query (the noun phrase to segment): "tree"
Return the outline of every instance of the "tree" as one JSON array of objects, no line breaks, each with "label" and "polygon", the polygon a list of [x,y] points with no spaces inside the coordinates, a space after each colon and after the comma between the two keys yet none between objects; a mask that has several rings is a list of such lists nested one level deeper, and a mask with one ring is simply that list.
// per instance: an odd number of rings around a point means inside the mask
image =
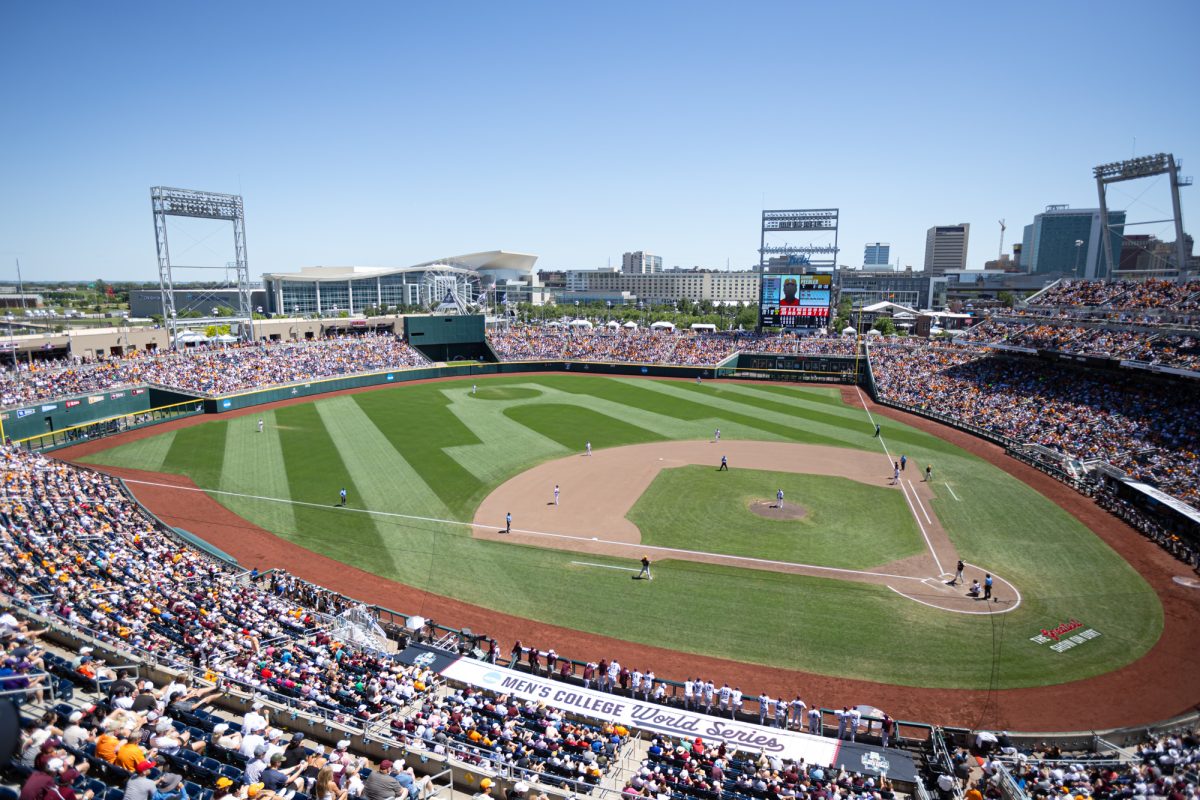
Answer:
[{"label": "tree", "polygon": [[881,317],[876,321],[872,327],[877,330],[882,334],[886,336],[894,334],[896,330],[893,321],[890,317]]},{"label": "tree", "polygon": [[997,300],[1007,308],[1013,308],[1015,301],[1015,297],[1011,292],[1005,291],[1000,291],[997,295]]},{"label": "tree", "polygon": [[848,296],[844,295],[839,300],[837,308],[837,315],[844,319],[850,319],[852,312],[852,299]]}]

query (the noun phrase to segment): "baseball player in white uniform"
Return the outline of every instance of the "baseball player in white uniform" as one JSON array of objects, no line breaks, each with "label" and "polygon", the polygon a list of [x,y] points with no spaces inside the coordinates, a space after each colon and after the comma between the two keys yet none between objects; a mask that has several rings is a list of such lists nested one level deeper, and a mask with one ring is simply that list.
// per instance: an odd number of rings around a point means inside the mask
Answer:
[{"label": "baseball player in white uniform", "polygon": [[258,433],[262,433],[264,430],[264,423],[263,419],[259,418],[257,424],[257,429]]},{"label": "baseball player in white uniform", "polygon": [[559,506],[559,500],[560,490],[559,485],[556,484],[553,491],[554,499],[554,505]]},{"label": "baseball player in white uniform", "polygon": [[589,439],[585,444],[585,456],[592,456],[592,447]]}]

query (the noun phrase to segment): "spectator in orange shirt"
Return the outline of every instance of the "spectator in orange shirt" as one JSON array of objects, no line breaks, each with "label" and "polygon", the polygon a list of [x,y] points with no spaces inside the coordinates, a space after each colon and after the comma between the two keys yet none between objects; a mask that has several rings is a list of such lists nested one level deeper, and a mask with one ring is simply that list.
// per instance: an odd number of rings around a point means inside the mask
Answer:
[{"label": "spectator in orange shirt", "polygon": [[[98,737],[96,741],[95,756],[110,763],[115,761],[120,743],[120,739],[110,732],[106,731]],[[121,736],[128,736],[128,731],[120,731]]]},{"label": "spectator in orange shirt", "polygon": [[139,763],[147,760],[147,754],[133,738],[127,738],[125,742],[118,750],[115,758],[113,762],[116,766],[131,772],[135,771]]}]

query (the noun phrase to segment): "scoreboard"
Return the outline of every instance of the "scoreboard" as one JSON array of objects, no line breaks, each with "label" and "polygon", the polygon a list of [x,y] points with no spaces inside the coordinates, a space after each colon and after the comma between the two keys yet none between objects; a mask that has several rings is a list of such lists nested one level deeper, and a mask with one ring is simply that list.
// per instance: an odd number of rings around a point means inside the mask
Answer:
[{"label": "scoreboard", "polygon": [[827,326],[830,318],[832,274],[764,274],[761,278],[760,301],[760,325],[764,327],[809,328]]}]

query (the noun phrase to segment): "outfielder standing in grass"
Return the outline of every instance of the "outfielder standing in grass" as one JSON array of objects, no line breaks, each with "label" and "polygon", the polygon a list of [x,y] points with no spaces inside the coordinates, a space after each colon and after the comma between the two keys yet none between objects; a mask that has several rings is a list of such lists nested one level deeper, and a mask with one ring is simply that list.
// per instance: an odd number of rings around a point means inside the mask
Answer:
[{"label": "outfielder standing in grass", "polygon": [[650,570],[651,562],[646,555],[641,558],[641,569],[636,577],[640,579],[644,577],[647,580],[652,580],[652,576]]},{"label": "outfielder standing in grass", "polygon": [[339,493],[340,503],[338,504],[342,507],[345,507],[347,503],[347,490],[343,487]]}]

